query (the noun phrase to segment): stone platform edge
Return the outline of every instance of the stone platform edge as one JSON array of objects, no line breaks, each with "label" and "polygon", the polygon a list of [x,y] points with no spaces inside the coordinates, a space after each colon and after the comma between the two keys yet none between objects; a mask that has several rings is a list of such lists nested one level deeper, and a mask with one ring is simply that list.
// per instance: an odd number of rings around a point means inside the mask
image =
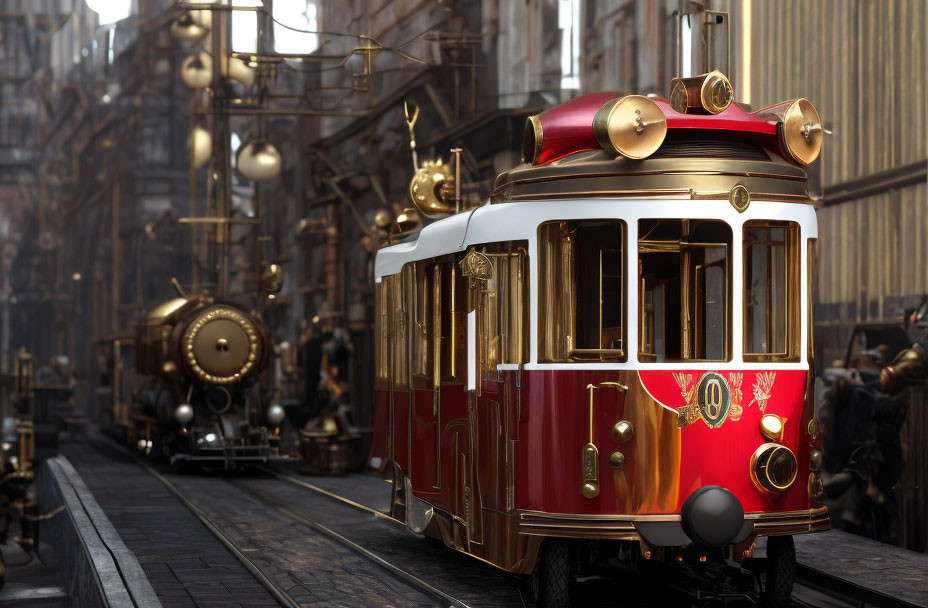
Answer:
[{"label": "stone platform edge", "polygon": [[133,552],[128,549],[76,470],[64,456],[57,456],[43,462],[38,487],[40,504],[46,512],[64,505],[63,513],[42,523],[40,532],[42,539],[53,547],[62,562],[69,594],[80,606],[101,606],[109,608],[161,608],[162,605]]}]

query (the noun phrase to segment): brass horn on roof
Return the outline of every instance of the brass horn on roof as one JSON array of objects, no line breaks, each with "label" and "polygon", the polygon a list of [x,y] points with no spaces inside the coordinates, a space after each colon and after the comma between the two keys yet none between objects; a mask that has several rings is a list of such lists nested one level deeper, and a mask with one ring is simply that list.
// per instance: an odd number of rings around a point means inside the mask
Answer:
[{"label": "brass horn on roof", "polygon": [[538,156],[542,149],[543,137],[543,131],[539,115],[532,115],[527,118],[525,123],[521,148],[521,158],[524,163],[535,164]]},{"label": "brass horn on roof", "polygon": [[719,114],[728,108],[733,100],[733,88],[727,77],[718,70],[697,76],[684,78],[674,78],[671,82],[671,94],[669,102],[672,108],[679,113],[702,114]]},{"label": "brass horn on roof", "polygon": [[818,156],[821,150],[823,137],[823,129],[820,117],[813,104],[804,98],[800,98],[759,110],[755,114],[762,118],[778,121],[778,133],[782,151],[796,162],[802,165],[807,165],[813,162]]},{"label": "brass horn on roof", "polygon": [[602,148],[608,153],[622,156],[632,159],[645,159],[659,149],[665,138],[667,130],[666,118],[662,110],[652,100],[640,95],[629,95],[608,101],[595,113],[592,125],[595,137]]}]

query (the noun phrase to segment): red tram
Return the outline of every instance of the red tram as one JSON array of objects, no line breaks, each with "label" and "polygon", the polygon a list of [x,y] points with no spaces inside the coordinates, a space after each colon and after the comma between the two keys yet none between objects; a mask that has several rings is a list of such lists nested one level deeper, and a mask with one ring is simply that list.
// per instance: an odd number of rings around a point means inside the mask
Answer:
[{"label": "red tram", "polygon": [[[823,131],[816,110],[804,98],[750,113],[733,103],[728,79],[718,72],[675,81],[671,100],[611,93],[585,95],[527,120],[522,165],[499,176],[488,203],[428,224],[415,237],[380,250],[376,260],[376,434],[370,463],[393,480],[392,514],[410,528],[512,573],[533,574],[539,606],[566,605],[569,579],[606,555],[639,563],[694,564],[720,562],[759,570],[757,594],[765,605],[780,605],[791,591],[796,559],[790,535],[828,529],[829,519],[822,503],[820,433],[813,407],[811,291],[815,269],[817,227],[803,166],[816,159]],[[767,537],[766,561],[751,559],[757,537]],[[423,213],[434,214],[437,206],[421,206]]]}]

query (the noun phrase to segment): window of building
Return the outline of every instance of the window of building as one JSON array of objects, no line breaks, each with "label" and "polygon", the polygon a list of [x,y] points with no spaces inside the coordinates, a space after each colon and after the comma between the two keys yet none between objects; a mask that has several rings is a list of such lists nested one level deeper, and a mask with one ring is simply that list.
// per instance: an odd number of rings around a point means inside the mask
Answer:
[{"label": "window of building", "polygon": [[[231,14],[231,44],[233,52],[246,53],[255,53],[257,49],[258,19],[258,14],[256,10],[233,10]],[[264,3],[260,0],[232,0],[232,5],[236,7],[261,7]]]},{"label": "window of building", "polygon": [[665,219],[640,220],[638,241],[639,261],[639,359],[644,362],[691,360],[726,361],[730,359],[730,253],[732,241],[732,230],[725,222],[713,220]]},{"label": "window of building", "polygon": [[561,32],[561,89],[580,89],[580,70],[579,66],[580,56],[580,22],[581,0],[558,0],[558,25]]},{"label": "window of building", "polygon": [[744,357],[746,361],[799,360],[799,225],[793,222],[751,221],[744,224]]},{"label": "window of building", "polygon": [[617,220],[548,221],[539,227],[539,331],[540,361],[600,360],[625,360],[625,262],[624,249],[626,224]]},{"label": "window of building", "polygon": [[274,30],[274,48],[277,53],[290,54],[311,54],[319,48],[319,35],[315,33],[318,29],[317,4],[316,0],[275,0],[273,4]]}]

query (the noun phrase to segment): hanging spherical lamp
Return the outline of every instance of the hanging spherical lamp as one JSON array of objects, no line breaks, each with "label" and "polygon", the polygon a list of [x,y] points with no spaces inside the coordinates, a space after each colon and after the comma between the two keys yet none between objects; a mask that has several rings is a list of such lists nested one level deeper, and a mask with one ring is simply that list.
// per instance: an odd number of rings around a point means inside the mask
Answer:
[{"label": "hanging spherical lamp", "polygon": [[236,165],[239,172],[248,179],[255,181],[267,180],[275,177],[281,173],[282,160],[279,152],[268,140],[258,139],[250,142],[240,148],[236,158]]},{"label": "hanging spherical lamp", "polygon": [[209,159],[211,155],[212,145],[212,139],[209,131],[201,127],[196,127],[191,133],[188,139],[188,146],[191,156],[191,163],[194,169],[198,169],[204,165]]},{"label": "hanging spherical lamp", "polygon": [[171,32],[174,37],[181,40],[190,40],[199,38],[203,36],[208,32],[208,28],[195,13],[201,13],[205,11],[186,11],[173,20],[171,24]]},{"label": "hanging spherical lamp", "polygon": [[255,76],[255,70],[247,65],[243,60],[237,57],[231,57],[228,62],[228,66],[223,70],[223,74],[249,88],[253,84]]},{"label": "hanging spherical lamp", "polygon": [[212,77],[212,58],[207,52],[199,52],[184,59],[181,66],[181,78],[186,85],[192,88],[202,88],[207,86],[211,83]]}]

